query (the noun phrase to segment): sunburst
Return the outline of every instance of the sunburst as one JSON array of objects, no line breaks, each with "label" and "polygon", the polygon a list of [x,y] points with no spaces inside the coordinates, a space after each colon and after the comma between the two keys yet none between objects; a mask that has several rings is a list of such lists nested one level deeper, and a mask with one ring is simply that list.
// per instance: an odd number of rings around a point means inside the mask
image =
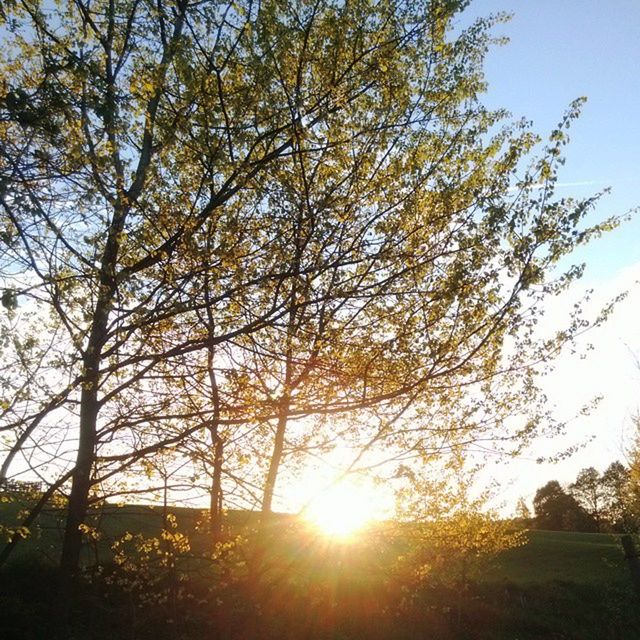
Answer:
[{"label": "sunburst", "polygon": [[356,539],[358,534],[376,517],[377,503],[373,496],[363,488],[346,482],[341,482],[324,491],[313,500],[304,511],[305,518],[325,536],[343,541],[350,541]]}]

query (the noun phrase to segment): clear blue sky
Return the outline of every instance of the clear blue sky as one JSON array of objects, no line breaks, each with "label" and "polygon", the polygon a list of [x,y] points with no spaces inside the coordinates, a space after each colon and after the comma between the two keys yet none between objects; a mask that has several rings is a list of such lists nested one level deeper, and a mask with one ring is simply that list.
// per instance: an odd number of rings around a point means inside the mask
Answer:
[{"label": "clear blue sky", "polygon": [[[523,117],[533,121],[533,129],[543,136],[555,126],[569,103],[580,95],[589,98],[580,119],[571,126],[571,141],[566,150],[567,163],[560,173],[559,182],[567,185],[558,191],[558,195],[584,197],[610,186],[613,192],[599,203],[594,219],[625,212],[640,204],[640,0],[473,0],[461,18],[461,25],[470,22],[473,18],[503,11],[513,14],[511,21],[496,28],[494,34],[510,38],[510,44],[490,50],[485,67],[489,90],[486,99],[487,106],[508,108],[516,119]],[[613,459],[624,458],[624,444],[630,433],[629,416],[639,409],[640,374],[631,355],[640,353],[640,213],[630,222],[578,252],[577,261],[587,261],[585,284],[594,287],[600,304],[622,289],[629,289],[629,296],[606,325],[585,337],[594,347],[585,360],[565,355],[560,358],[557,371],[545,380],[545,388],[558,418],[568,419],[582,403],[597,394],[604,396],[601,405],[591,416],[571,420],[569,432],[562,442],[567,445],[594,439],[580,452],[560,464],[539,466],[525,456],[501,470],[501,481],[512,478],[512,486],[503,487],[502,497],[510,508],[519,494],[531,500],[537,487],[554,478],[566,483],[572,482],[580,468],[592,465],[602,471]],[[545,455],[558,449],[558,441],[540,441],[534,449]],[[571,183],[592,183],[580,186]]]},{"label": "clear blue sky", "polygon": [[[510,44],[492,49],[486,62],[486,76],[489,83],[488,105],[510,109],[514,117],[525,117],[533,121],[536,133],[545,134],[553,128],[570,102],[581,95],[588,98],[581,119],[572,127],[566,165],[560,175],[560,183],[594,183],[581,186],[574,185],[561,188],[562,195],[586,196],[609,185],[613,192],[598,206],[598,217],[623,212],[640,204],[640,0],[473,0],[464,15],[464,23],[475,17],[503,11],[514,14],[510,22],[497,27],[495,34],[509,36]],[[578,256],[589,263],[588,277],[597,279],[609,277],[620,268],[640,260],[640,214],[631,224],[602,239]]]}]

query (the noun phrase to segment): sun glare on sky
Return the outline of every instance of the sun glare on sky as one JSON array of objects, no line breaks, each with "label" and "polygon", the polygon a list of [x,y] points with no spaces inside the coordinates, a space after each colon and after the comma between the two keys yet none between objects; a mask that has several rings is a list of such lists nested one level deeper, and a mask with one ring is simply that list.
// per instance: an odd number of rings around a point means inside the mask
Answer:
[{"label": "sun glare on sky", "polygon": [[378,515],[379,507],[375,499],[375,495],[356,485],[345,483],[340,483],[321,493],[308,505],[304,512],[305,518],[325,536],[344,541],[349,541],[355,539],[358,533]]}]

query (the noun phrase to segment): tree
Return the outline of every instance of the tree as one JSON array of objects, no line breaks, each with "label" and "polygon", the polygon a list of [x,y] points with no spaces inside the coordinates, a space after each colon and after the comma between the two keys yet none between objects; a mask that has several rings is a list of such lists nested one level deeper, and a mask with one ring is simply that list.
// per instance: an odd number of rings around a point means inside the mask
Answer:
[{"label": "tree", "polygon": [[596,522],[580,505],[573,497],[564,491],[558,481],[553,480],[537,490],[533,502],[535,516],[536,528],[560,531],[594,531],[596,527]]},{"label": "tree", "polygon": [[[38,2],[10,5],[2,16],[9,28],[8,61],[3,70],[3,209],[7,226],[5,274],[15,288],[49,308],[65,332],[71,355],[61,364],[69,372],[43,409],[25,412],[16,424],[20,432],[9,452],[10,460],[47,415],[62,407],[79,407],[79,436],[61,564],[69,575],[76,571],[80,545],[79,527],[86,512],[90,487],[95,481],[101,433],[123,444],[123,396],[143,392],[154,368],[168,358],[166,343],[156,352],[164,325],[184,309],[180,296],[187,273],[176,274],[171,262],[216,212],[227,205],[218,222],[225,227],[217,242],[239,225],[233,213],[242,198],[238,193],[269,163],[285,153],[292,144],[292,122],[321,123],[334,109],[330,94],[306,94],[295,115],[280,107],[286,100],[273,59],[284,55],[284,44],[270,30],[278,26],[272,21],[258,22],[256,32],[249,33],[256,16],[250,4],[248,14],[216,2],[196,7],[180,1],[151,6],[146,3],[68,3],[53,13]],[[337,77],[334,86],[349,100],[362,86],[357,69],[348,77]],[[225,274],[219,259],[209,267],[218,268],[220,281],[229,283],[220,296],[228,301],[238,284],[227,279],[237,265],[227,265]],[[166,403],[147,403],[141,415],[165,414]],[[203,345],[197,342],[173,348],[179,354]],[[16,59],[25,60],[20,73],[13,73]],[[111,413],[111,424],[101,425],[99,418]],[[76,33],[84,33],[80,48],[74,45]],[[249,326],[261,324],[259,310]],[[233,335],[244,329],[237,326],[225,329]],[[264,65],[264,46],[271,48]],[[21,267],[22,281],[15,277]]]},{"label": "tree", "polygon": [[[544,419],[544,400],[536,391],[533,362],[545,361],[586,324],[576,315],[566,329],[546,340],[535,336],[536,321],[546,299],[565,290],[582,272],[575,266],[551,280],[558,261],[616,220],[585,229],[581,223],[596,201],[553,200],[556,171],[578,101],[527,169],[519,169],[538,139],[522,125],[503,125],[503,115],[481,105],[483,57],[491,40],[492,20],[481,20],[454,36],[450,25],[467,2],[448,0],[418,2],[239,2],[168,0],[66,0],[53,9],[45,0],[24,0],[3,6],[4,57],[0,71],[0,143],[3,305],[29,305],[49,328],[28,347],[16,341],[10,356],[22,365],[7,404],[5,475],[26,447],[48,457],[51,487],[72,477],[61,564],[67,577],[76,574],[91,488],[122,477],[137,463],[206,429],[213,453],[212,505],[218,509],[222,474],[220,445],[235,428],[251,425],[248,450],[258,450],[262,504],[269,511],[284,456],[347,438],[357,453],[350,468],[374,466],[381,450],[393,460],[409,453],[425,457],[482,439],[523,446]],[[48,382],[36,400],[22,392],[42,360]],[[307,419],[308,431],[292,444],[286,440],[292,419]],[[335,432],[313,442],[312,427],[327,429],[327,416],[336,416]],[[54,455],[61,440],[68,451],[64,457]],[[273,429],[269,456],[262,447]],[[55,333],[58,352],[46,349]]]},{"label": "tree", "polygon": [[[462,447],[448,457],[445,464],[425,470],[419,465],[415,472],[409,467],[404,469],[404,477],[408,481],[399,504],[400,519],[405,521],[401,530],[408,543],[398,560],[400,576],[404,579],[403,600],[409,600],[417,595],[419,591],[437,584],[448,586],[457,597],[458,616],[460,616],[470,584],[481,578],[487,566],[500,552],[523,545],[526,541],[525,532],[511,521],[501,518],[488,505],[495,496],[491,487],[479,489],[478,473],[482,467],[469,464],[467,452]],[[424,606],[422,597],[419,606]]]},{"label": "tree", "polygon": [[611,463],[604,472],[601,478],[602,490],[604,497],[604,514],[608,524],[612,530],[617,532],[628,531],[632,526],[632,520],[630,512],[631,500],[630,471],[621,462],[617,461]]},{"label": "tree", "polygon": [[531,511],[524,498],[520,497],[517,502],[515,515],[518,521],[522,522],[526,526],[531,520]]},{"label": "tree", "polygon": [[600,531],[604,519],[605,501],[605,492],[602,478],[597,470],[592,467],[582,469],[579,473],[575,481],[570,486],[570,490],[571,494],[588,514],[592,517],[596,524],[597,531]]},{"label": "tree", "polygon": [[632,423],[635,429],[634,437],[629,448],[626,453],[628,468],[628,476],[627,513],[632,530],[638,530],[640,527],[640,415],[636,413],[632,419]]}]

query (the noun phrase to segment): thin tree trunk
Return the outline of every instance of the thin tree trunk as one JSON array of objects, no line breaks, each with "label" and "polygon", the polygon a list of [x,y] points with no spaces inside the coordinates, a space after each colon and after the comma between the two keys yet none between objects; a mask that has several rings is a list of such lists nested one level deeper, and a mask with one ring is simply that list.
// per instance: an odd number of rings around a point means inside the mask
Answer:
[{"label": "thin tree trunk", "polygon": [[214,445],[214,460],[210,499],[210,532],[213,545],[220,541],[222,537],[222,516],[223,496],[221,483],[224,445],[222,438],[217,434],[217,430],[212,429],[211,434]]},{"label": "thin tree trunk", "polygon": [[61,559],[61,567],[64,583],[70,585],[78,571],[82,539],[82,535],[79,527],[84,521],[88,506],[89,493],[92,483],[92,474],[96,453],[97,422],[100,405],[98,397],[102,351],[107,338],[107,329],[117,285],[116,276],[116,269],[119,247],[119,236],[123,229],[126,217],[126,211],[118,207],[114,214],[101,262],[99,278],[99,292],[88,342],[83,358],[84,372],[80,402],[79,443],[68,508]]},{"label": "thin tree trunk", "polygon": [[[220,397],[215,368],[215,321],[210,294],[210,272],[206,273],[204,292],[206,304],[208,341],[207,356],[207,367],[210,389],[210,395],[213,412],[209,425],[209,429],[213,451],[213,470],[210,495],[209,529],[213,548],[222,539],[222,508],[223,504],[222,481],[222,471],[224,447],[224,442],[219,432],[220,417],[221,409]],[[214,236],[209,228],[208,241]],[[208,246],[209,251],[213,248]]]},{"label": "thin tree trunk", "polygon": [[282,460],[284,449],[285,436],[291,404],[292,392],[292,383],[294,378],[293,343],[298,327],[298,311],[297,307],[299,292],[299,282],[301,258],[304,251],[303,228],[304,211],[302,205],[298,211],[297,219],[294,227],[295,254],[292,266],[292,270],[295,275],[293,282],[287,323],[285,353],[285,370],[282,393],[278,405],[278,416],[274,444],[264,488],[261,512],[263,516],[271,512],[277,477]]},{"label": "thin tree trunk", "polygon": [[213,547],[221,539],[222,529],[222,487],[221,483],[223,459],[224,442],[219,433],[220,409],[220,397],[214,365],[215,354],[214,339],[214,321],[208,296],[208,281],[205,293],[207,301],[208,329],[210,342],[208,348],[207,361],[211,400],[213,408],[213,414],[209,425],[209,429],[213,451],[213,469],[210,498],[209,528]]},{"label": "thin tree trunk", "polygon": [[278,418],[274,443],[268,471],[264,489],[261,510],[264,515],[272,512],[272,505],[279,468],[283,457],[285,436],[288,421],[288,417],[291,401],[289,395],[285,394],[280,401],[278,409]]},{"label": "thin tree trunk", "polygon": [[[88,506],[89,493],[92,483],[91,476],[95,459],[96,439],[96,429],[99,406],[97,392],[99,359],[93,354],[84,360],[87,373],[87,380],[84,384],[81,394],[80,425],[79,443],[75,467],[69,499],[61,559],[61,567],[63,575],[67,578],[73,578],[78,571],[81,548],[81,536],[80,525],[84,522]],[[92,351],[91,341],[88,351]]]}]

